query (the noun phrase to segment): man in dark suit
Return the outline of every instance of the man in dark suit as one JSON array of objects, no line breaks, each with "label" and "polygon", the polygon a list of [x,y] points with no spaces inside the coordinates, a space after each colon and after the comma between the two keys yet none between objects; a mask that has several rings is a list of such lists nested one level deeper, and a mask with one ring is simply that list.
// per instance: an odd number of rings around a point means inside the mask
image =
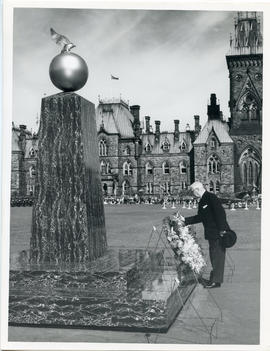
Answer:
[{"label": "man in dark suit", "polygon": [[220,201],[215,194],[206,191],[202,183],[195,181],[190,187],[193,193],[196,197],[200,198],[197,215],[184,218],[183,219],[185,225],[193,224],[203,222],[205,238],[209,243],[209,252],[212,269],[210,276],[210,280],[205,283],[205,288],[215,288],[220,287],[223,281],[225,258],[225,248],[222,247],[220,238],[226,230],[230,229],[226,219],[226,213]]}]

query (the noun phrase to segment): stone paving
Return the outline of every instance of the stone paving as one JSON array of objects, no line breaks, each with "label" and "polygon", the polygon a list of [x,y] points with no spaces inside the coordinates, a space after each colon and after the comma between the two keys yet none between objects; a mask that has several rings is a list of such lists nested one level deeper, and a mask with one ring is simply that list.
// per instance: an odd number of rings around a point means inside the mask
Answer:
[{"label": "stone paving", "polygon": [[[228,250],[225,273],[225,281],[221,288],[208,291],[198,285],[190,299],[172,326],[166,334],[152,334],[111,331],[41,328],[9,327],[9,341],[62,342],[93,342],[116,343],[144,343],[167,344],[258,344],[259,340],[260,264],[260,219],[261,211],[253,209],[247,211],[241,209],[234,211],[226,210],[230,225],[238,234],[238,241],[235,247]],[[160,224],[162,218],[176,211],[169,207],[164,211],[160,205],[105,205],[105,211],[108,242],[110,246],[121,247],[143,247],[147,245],[152,226]],[[11,251],[13,255],[20,250],[27,249],[30,235],[31,217],[31,208],[11,208]],[[203,238],[201,225],[196,225],[197,234],[205,252],[207,255],[207,244]],[[182,214],[186,216],[194,214],[196,210],[181,209]],[[236,270],[232,270],[234,264]]]}]

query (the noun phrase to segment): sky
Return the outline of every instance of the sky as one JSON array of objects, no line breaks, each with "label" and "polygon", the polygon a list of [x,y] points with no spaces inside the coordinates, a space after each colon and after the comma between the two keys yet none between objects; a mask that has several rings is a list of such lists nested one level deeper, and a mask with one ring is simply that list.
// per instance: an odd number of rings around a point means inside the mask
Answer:
[{"label": "sky", "polygon": [[[175,118],[180,120],[180,131],[184,130],[187,123],[194,127],[194,115],[200,115],[200,121],[203,125],[207,119],[207,105],[211,93],[216,93],[225,118],[229,117],[228,103],[229,97],[229,81],[225,55],[229,49],[229,36],[233,32],[235,12],[144,10],[111,10],[28,8],[15,8],[14,13],[13,46],[13,120],[17,125],[26,123],[28,130],[37,131],[37,115],[39,118],[42,97],[60,92],[51,82],[49,76],[49,65],[52,60],[61,50],[50,37],[50,27],[69,38],[77,46],[72,51],[82,57],[88,63],[89,77],[85,86],[76,92],[97,106],[99,97],[104,98],[121,97],[132,105],[141,105],[140,115],[142,121],[147,114],[151,117],[151,123],[154,127],[154,120],[161,120],[161,131],[173,131]],[[111,80],[111,74],[119,78],[119,80]]]}]

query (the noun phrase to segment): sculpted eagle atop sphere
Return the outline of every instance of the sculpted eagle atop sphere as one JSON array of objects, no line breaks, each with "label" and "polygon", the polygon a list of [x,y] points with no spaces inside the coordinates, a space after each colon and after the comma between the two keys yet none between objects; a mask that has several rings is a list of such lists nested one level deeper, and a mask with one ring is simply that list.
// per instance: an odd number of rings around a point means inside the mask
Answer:
[{"label": "sculpted eagle atop sphere", "polygon": [[66,36],[59,34],[52,28],[50,28],[50,31],[52,40],[56,42],[56,44],[62,47],[62,51],[60,52],[69,52],[72,48],[76,47]]},{"label": "sculpted eagle atop sphere", "polygon": [[78,90],[82,88],[85,84],[88,78],[88,68],[86,63],[83,58],[76,54],[70,51],[77,46],[71,42],[66,36],[59,34],[52,28],[50,28],[50,32],[52,40],[58,45],[62,48],[60,54],[54,57],[50,65],[49,72],[50,78],[52,82],[56,87],[65,92],[69,92]]}]

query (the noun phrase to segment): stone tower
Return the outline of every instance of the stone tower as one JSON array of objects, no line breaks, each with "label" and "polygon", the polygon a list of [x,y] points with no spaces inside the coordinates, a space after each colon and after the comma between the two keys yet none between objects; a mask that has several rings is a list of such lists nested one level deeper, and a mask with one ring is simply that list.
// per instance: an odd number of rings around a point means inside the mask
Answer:
[{"label": "stone tower", "polygon": [[262,41],[262,35],[260,29],[260,19],[256,12],[239,12],[235,20],[234,37],[231,34],[230,43],[230,51],[226,57],[227,65],[229,70],[230,86],[230,98],[229,102],[230,114],[229,124],[230,128],[230,135],[234,141],[235,145],[234,166],[235,171],[234,175],[235,191],[250,190],[255,189],[260,190],[261,168],[262,117],[262,68],[263,64]]}]

